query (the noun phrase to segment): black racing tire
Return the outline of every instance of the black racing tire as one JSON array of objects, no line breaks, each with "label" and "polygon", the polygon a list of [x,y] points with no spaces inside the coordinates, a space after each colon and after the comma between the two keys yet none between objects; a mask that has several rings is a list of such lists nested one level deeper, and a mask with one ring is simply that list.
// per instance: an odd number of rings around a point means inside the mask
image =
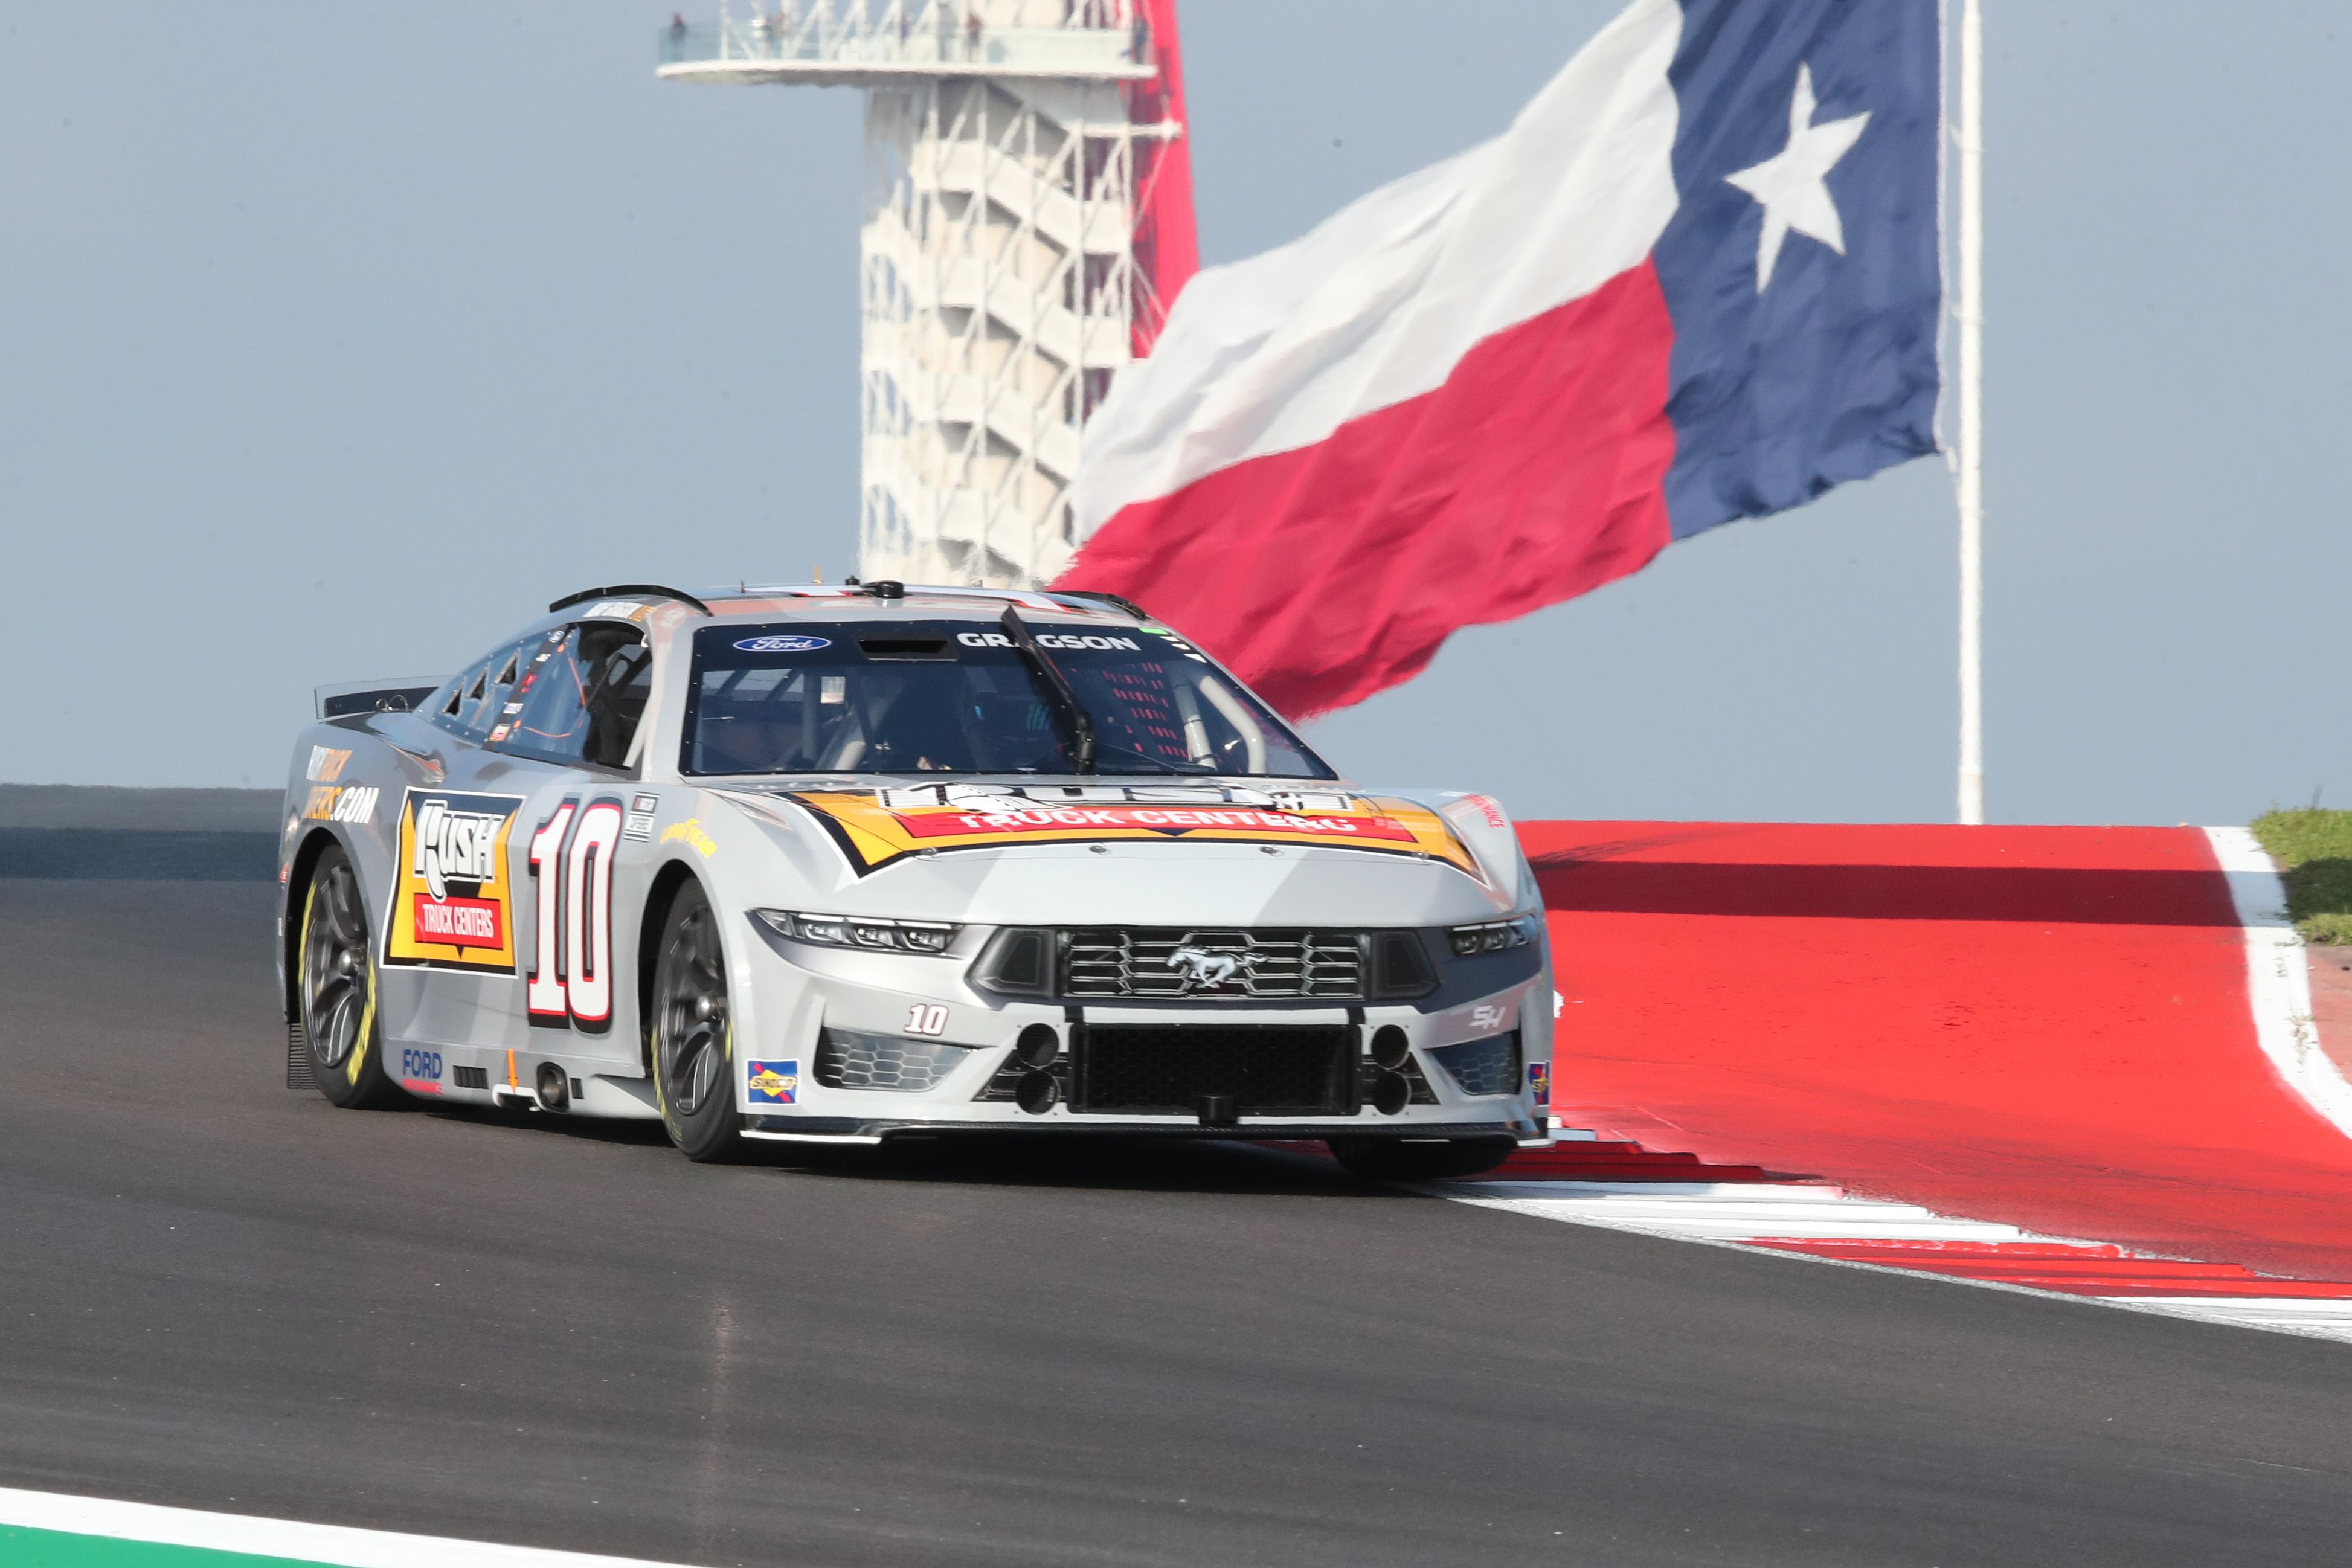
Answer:
[{"label": "black racing tire", "polygon": [[1412,1139],[1392,1136],[1351,1136],[1328,1139],[1326,1143],[1334,1158],[1351,1173],[1370,1181],[1426,1180],[1475,1175],[1491,1170],[1516,1151],[1516,1140],[1507,1137],[1442,1139]]},{"label": "black racing tire", "polygon": [[657,949],[648,1026],[648,1045],[657,1100],[667,1135],[688,1158],[700,1163],[729,1163],[743,1159],[748,1152],[735,1096],[738,1070],[733,1056],[723,947],[717,913],[698,882],[682,884],[670,905]]},{"label": "black racing tire", "polygon": [[378,973],[367,922],[367,908],[353,865],[340,846],[326,848],[313,867],[304,895],[299,940],[296,995],[314,1084],[330,1102],[347,1109],[388,1109],[407,1104],[409,1096],[384,1070],[382,1023],[377,1004]]}]

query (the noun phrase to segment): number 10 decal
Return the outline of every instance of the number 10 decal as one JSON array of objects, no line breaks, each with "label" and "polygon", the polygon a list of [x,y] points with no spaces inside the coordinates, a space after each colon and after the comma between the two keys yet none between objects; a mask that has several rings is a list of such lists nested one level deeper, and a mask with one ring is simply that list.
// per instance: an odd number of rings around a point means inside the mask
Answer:
[{"label": "number 10 decal", "polygon": [[596,800],[581,808],[576,799],[565,799],[555,809],[529,841],[529,870],[534,883],[535,928],[532,967],[528,977],[527,1002],[530,1025],[603,1033],[610,1028],[613,1011],[613,936],[612,902],[613,860],[624,823],[624,808],[618,800]]}]

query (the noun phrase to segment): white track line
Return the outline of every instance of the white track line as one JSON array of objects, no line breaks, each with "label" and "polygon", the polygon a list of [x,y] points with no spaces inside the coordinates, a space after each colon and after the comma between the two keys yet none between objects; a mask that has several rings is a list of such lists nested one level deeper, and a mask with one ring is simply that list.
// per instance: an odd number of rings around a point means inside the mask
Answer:
[{"label": "white track line", "polygon": [[1590,1225],[1672,1236],[1744,1241],[1759,1239],[1921,1240],[2019,1242],[2051,1240],[2007,1225],[1952,1218],[1916,1205],[1850,1197],[1835,1186],[1758,1184],[1713,1184],[1548,1182],[1450,1183],[1447,1195],[1470,1205]]},{"label": "white track line", "polygon": [[100,1499],[0,1489],[0,1525],[165,1545],[282,1558],[340,1568],[677,1568],[636,1560],[173,1508]]},{"label": "white track line", "polygon": [[1915,1205],[1848,1197],[1838,1187],[1738,1184],[1723,1184],[1496,1182],[1475,1184],[1478,1195],[1461,1198],[1472,1205],[1623,1229],[1747,1241],[1767,1237],[1786,1239],[2022,1241],[2038,1239],[2011,1226],[1950,1218]]},{"label": "white track line", "polygon": [[2256,1328],[2296,1328],[2324,1337],[2352,1340],[2352,1300],[2183,1296],[2138,1298],[2139,1304],[2175,1312]]},{"label": "white track line", "polygon": [[2293,1091],[2339,1131],[2352,1137],[2352,1086],[2322,1048],[2314,1025],[2305,949],[2286,914],[2286,896],[2276,867],[2247,828],[2209,827],[2203,830],[2230,888],[2245,939],[2250,1000],[2259,1045]]}]

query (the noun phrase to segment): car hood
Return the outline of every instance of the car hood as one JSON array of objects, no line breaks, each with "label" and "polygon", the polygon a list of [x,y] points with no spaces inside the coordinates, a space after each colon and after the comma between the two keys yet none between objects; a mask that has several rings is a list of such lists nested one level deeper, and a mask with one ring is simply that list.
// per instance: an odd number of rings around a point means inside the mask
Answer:
[{"label": "car hood", "polygon": [[730,794],[776,827],[791,827],[793,859],[823,884],[836,912],[951,919],[982,924],[1092,923],[1388,926],[1469,922],[1509,911],[1525,897],[1516,845],[1475,830],[1500,820],[1485,802],[1466,831],[1459,801],[1428,802],[1337,786],[1294,790],[1224,784],[1133,786],[1024,784],[1016,785],[956,784],[872,788],[790,787]]}]

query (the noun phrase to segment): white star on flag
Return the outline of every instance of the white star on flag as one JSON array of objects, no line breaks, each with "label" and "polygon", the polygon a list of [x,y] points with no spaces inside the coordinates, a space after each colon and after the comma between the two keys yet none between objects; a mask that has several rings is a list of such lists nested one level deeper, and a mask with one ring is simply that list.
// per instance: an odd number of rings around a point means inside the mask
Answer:
[{"label": "white star on flag", "polygon": [[1764,209],[1758,255],[1758,292],[1766,289],[1788,233],[1793,228],[1843,255],[1842,221],[1825,184],[1827,174],[1855,143],[1870,118],[1868,112],[1819,125],[1811,123],[1817,105],[1808,64],[1801,63],[1791,105],[1790,138],[1781,152],[1765,162],[1726,176],[1727,182],[1755,198]]}]

